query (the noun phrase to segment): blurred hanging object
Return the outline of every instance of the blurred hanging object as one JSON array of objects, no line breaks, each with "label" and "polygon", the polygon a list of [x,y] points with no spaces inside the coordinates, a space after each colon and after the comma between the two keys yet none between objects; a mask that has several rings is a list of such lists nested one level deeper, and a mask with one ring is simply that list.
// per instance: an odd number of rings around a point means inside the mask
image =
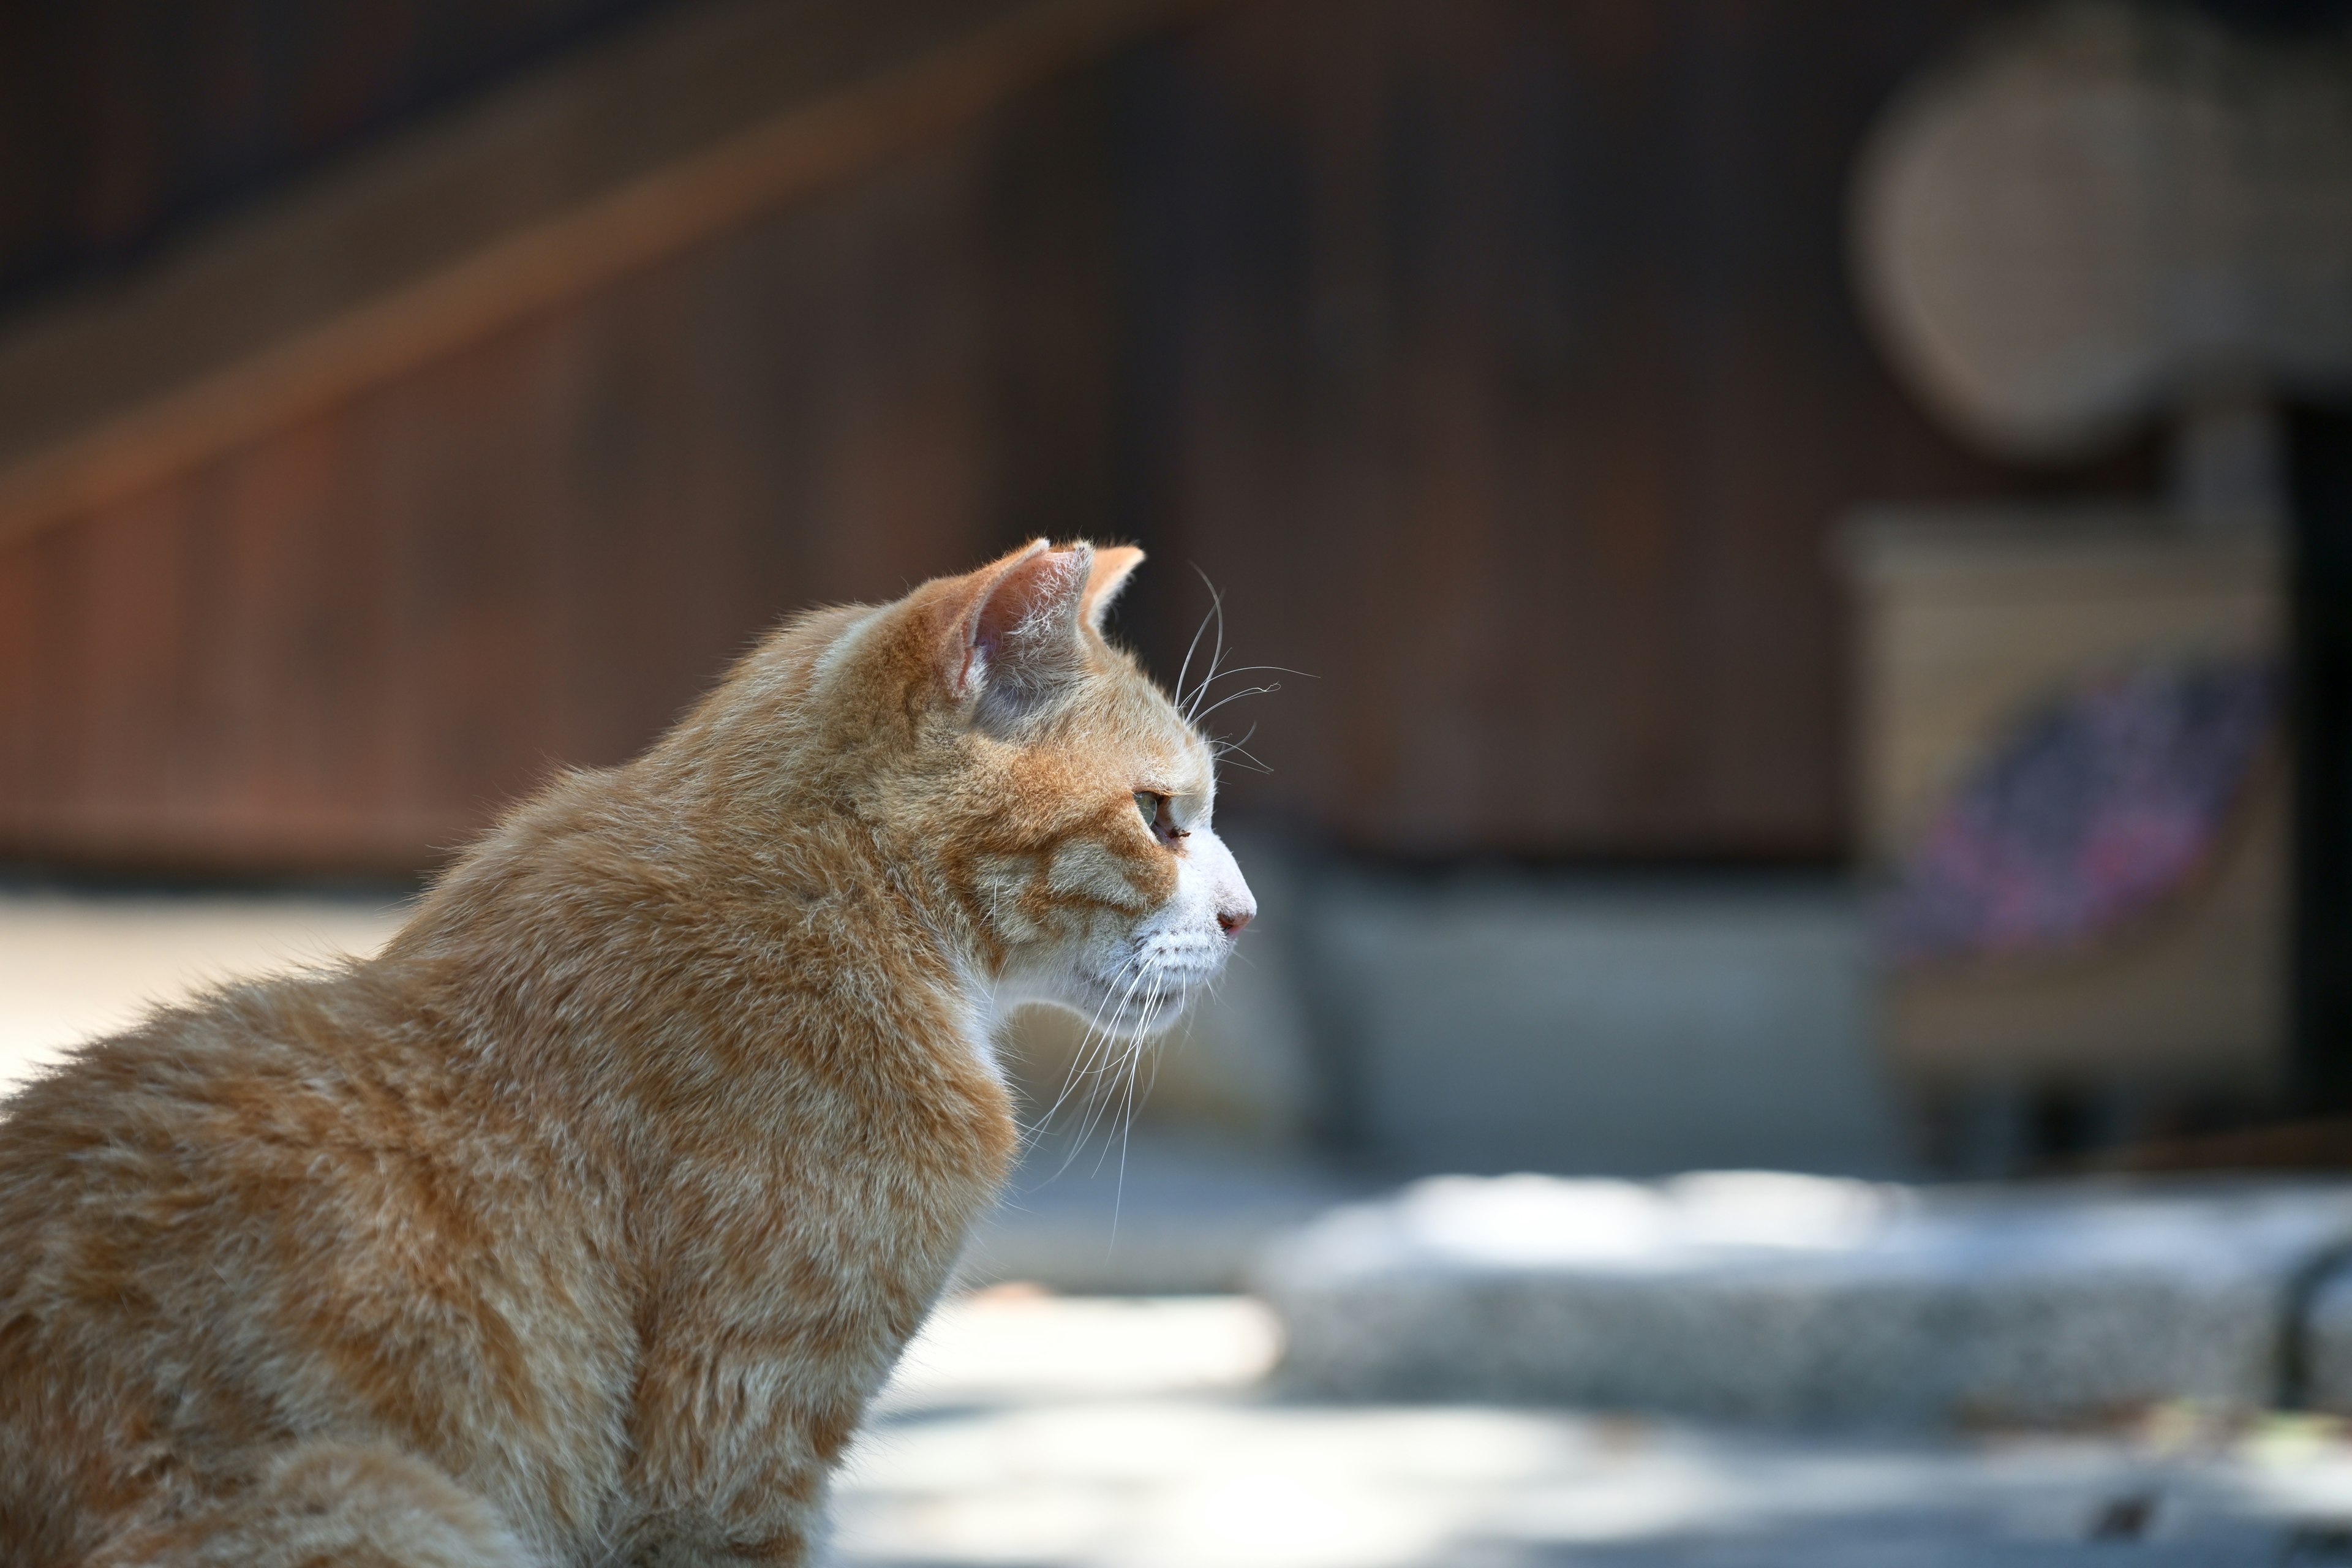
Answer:
[{"label": "blurred hanging object", "polygon": [[1852,237],[1859,289],[1879,344],[1916,393],[1955,430],[1994,454],[2024,460],[2082,457],[2154,416],[2174,419],[2173,506],[2197,526],[2270,524],[2284,515],[2283,462],[2272,397],[2352,377],[2352,38],[2341,33],[2285,42],[2235,35],[2187,11],[2085,0],[2033,14],[1912,88],[1883,118],[1858,167]]},{"label": "blurred hanging object", "polygon": [[2153,663],[2094,678],[2064,692],[2015,728],[1961,783],[1912,847],[1877,915],[1881,942],[1903,962],[2077,952],[2154,912],[2191,887],[2214,861],[2273,721],[2279,680],[2268,658],[2242,657]]}]

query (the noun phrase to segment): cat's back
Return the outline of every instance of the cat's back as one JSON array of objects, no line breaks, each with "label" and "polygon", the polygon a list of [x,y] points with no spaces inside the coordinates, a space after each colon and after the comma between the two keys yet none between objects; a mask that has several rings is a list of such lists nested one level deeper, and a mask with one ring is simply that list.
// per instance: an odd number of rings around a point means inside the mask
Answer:
[{"label": "cat's back", "polygon": [[70,1561],[126,1517],[182,1510],[247,1479],[258,1457],[297,1436],[381,1442],[432,1456],[448,1468],[508,1479],[509,1503],[557,1522],[593,1505],[519,1474],[560,1447],[565,1476],[617,1463],[616,1388],[627,1376],[618,1282],[605,1275],[593,1201],[551,1177],[547,1150],[395,968],[356,966],[293,981],[234,988],[87,1047],[0,1108],[0,1540],[37,1546],[30,1561]]}]

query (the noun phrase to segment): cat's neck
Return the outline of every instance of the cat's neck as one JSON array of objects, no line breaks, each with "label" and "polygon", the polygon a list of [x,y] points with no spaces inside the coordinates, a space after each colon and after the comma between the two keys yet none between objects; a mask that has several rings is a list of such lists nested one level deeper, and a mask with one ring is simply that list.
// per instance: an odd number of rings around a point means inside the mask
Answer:
[{"label": "cat's neck", "polygon": [[[962,913],[922,868],[849,812],[782,799],[753,814],[663,791],[639,769],[570,774],[516,812],[449,871],[386,951],[385,959],[431,973],[443,1008],[464,1021],[470,1045],[509,1069],[587,1089],[655,1080],[682,1090],[731,1078],[727,1104],[747,1115],[759,1112],[760,1059],[802,1047],[791,1029],[814,1026],[811,1000],[821,999],[824,1029],[861,1038],[869,1052],[976,1059],[993,1077],[987,1036],[993,1024],[984,973]],[[936,1068],[951,1075],[966,1064],[943,1058]]]}]

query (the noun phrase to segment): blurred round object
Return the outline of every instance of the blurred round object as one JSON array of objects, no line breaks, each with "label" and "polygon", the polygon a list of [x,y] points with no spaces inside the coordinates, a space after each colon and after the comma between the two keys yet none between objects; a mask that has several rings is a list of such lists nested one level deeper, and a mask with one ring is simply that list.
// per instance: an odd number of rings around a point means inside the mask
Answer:
[{"label": "blurred round object", "polygon": [[1863,153],[1854,195],[1853,247],[1866,314],[1884,350],[1925,402],[1960,433],[2002,457],[2053,459],[2085,453],[2147,416],[2207,397],[2213,384],[2339,385],[2352,378],[2352,41],[2341,31],[2281,42],[2237,36],[2190,12],[2087,1],[2036,13],[1911,88],[1886,111]]}]

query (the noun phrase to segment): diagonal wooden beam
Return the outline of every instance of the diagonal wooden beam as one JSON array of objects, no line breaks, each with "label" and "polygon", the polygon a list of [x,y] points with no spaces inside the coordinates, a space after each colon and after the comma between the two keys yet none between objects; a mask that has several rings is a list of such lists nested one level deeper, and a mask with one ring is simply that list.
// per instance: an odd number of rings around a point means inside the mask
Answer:
[{"label": "diagonal wooden beam", "polygon": [[982,111],[1024,87],[1219,0],[724,0],[625,35],[465,112],[311,181],[264,209],[216,228],[122,281],[58,302],[0,338],[0,545],[136,491],[194,463],[642,268]]}]

